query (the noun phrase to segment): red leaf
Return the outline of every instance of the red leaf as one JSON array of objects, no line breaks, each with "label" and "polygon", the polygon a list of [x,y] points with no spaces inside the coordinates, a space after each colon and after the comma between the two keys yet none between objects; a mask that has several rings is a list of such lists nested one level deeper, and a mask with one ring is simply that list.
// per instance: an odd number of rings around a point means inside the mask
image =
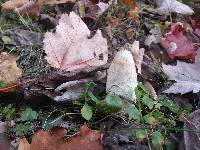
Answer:
[{"label": "red leaf", "polygon": [[193,45],[193,42],[188,39],[184,34],[184,28],[182,23],[178,22],[177,23],[171,26],[171,31],[165,34],[161,41],[162,46],[166,49],[168,54],[170,58],[174,59],[176,57],[182,59],[190,59],[194,62],[195,60],[196,52]]}]

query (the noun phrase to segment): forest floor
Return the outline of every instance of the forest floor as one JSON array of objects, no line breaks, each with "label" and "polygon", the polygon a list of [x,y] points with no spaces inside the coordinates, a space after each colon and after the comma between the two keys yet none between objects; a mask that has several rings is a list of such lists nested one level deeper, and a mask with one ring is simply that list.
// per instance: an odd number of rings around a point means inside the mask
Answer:
[{"label": "forest floor", "polygon": [[[190,150],[197,149],[200,145],[199,131],[200,115],[198,110],[200,105],[200,67],[199,63],[200,29],[200,2],[192,1],[173,1],[169,7],[170,0],[165,0],[161,3],[155,0],[128,0],[112,1],[79,0],[75,1],[71,0],[50,0],[46,2],[39,0],[34,1],[18,0],[8,1],[0,0],[1,7],[0,18],[0,138],[0,149],[4,150],[11,149],[25,150],[34,149],[46,149],[51,150],[58,149],[77,150],[81,149],[94,150],[102,149],[111,150],[139,150],[152,149],[181,150],[185,149]],[[111,81],[119,84],[116,89],[126,92],[127,88],[134,87],[133,95],[137,98],[130,99],[117,92],[110,92],[107,88]],[[68,65],[63,64],[58,67],[56,60],[61,56]],[[115,71],[113,76],[108,74],[113,64]],[[132,52],[116,58],[121,53],[129,50]],[[137,71],[130,63],[136,64]],[[69,38],[73,46],[68,45]],[[132,79],[137,81],[131,84]],[[91,55],[95,55],[91,61]],[[122,80],[121,84],[117,80]],[[96,53],[99,54],[97,59]]]}]

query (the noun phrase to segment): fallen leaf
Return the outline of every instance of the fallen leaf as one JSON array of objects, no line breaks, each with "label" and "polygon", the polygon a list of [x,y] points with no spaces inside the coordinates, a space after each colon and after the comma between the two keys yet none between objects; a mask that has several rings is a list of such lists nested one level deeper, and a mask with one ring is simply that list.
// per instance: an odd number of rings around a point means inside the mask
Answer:
[{"label": "fallen leaf", "polygon": [[2,7],[1,11],[2,10],[4,12],[9,11],[13,11],[18,14],[20,13],[21,14],[27,14],[31,16],[37,15],[35,16],[39,15],[41,8],[44,3],[44,0],[39,0],[35,2],[32,0],[28,1],[30,0],[10,0],[8,1],[7,1],[1,5]]},{"label": "fallen leaf", "polygon": [[131,10],[135,10],[136,8],[136,4],[135,0],[122,0],[125,5]]},{"label": "fallen leaf", "polygon": [[122,1],[129,9],[129,10],[128,14],[130,18],[134,21],[138,22],[139,21],[138,8],[137,9],[136,1],[134,0],[122,0]]},{"label": "fallen leaf", "polygon": [[[124,127],[119,126],[117,131],[113,132],[106,132],[106,133],[103,137],[103,141],[104,149],[107,150],[149,150],[148,146],[139,143],[135,144],[131,142],[129,137],[134,135],[135,133],[136,132],[124,131],[123,128],[127,128],[127,126],[122,126]],[[136,126],[131,126],[128,128],[139,128]],[[140,129],[135,130],[137,131]]]},{"label": "fallen leaf", "polygon": [[137,23],[139,23],[139,18],[138,11],[137,7],[133,10],[131,10],[127,13],[129,14],[129,18],[133,21]]},{"label": "fallen leaf", "polygon": [[62,84],[58,86],[55,90],[55,92],[59,93],[60,92],[64,90],[67,90],[64,92],[62,92],[63,94],[59,96],[54,97],[54,100],[60,102],[72,100],[76,100],[80,99],[80,98],[84,92],[85,90],[85,86],[87,82],[88,84],[88,82],[93,80],[89,79],[82,79],[80,80],[70,81]]},{"label": "fallen leaf", "polygon": [[[168,93],[172,93],[177,94],[179,93],[184,94],[192,91],[194,93],[198,93],[200,90],[200,69],[199,71],[200,66],[200,62],[196,62],[195,64],[185,63],[186,62],[177,61],[177,65],[175,66],[167,65],[163,64],[162,67],[163,67],[163,71],[167,76],[169,81],[170,80],[175,80],[176,82],[168,89],[163,92]],[[198,59],[199,61],[200,55],[199,53],[196,57],[197,61]]]},{"label": "fallen leaf", "polygon": [[129,40],[133,39],[135,33],[133,32],[135,32],[133,28],[128,28],[125,32],[126,38]]},{"label": "fallen leaf", "polygon": [[108,52],[107,43],[106,39],[102,37],[102,34],[100,30],[97,30],[96,34],[91,38],[89,40],[88,37],[90,36],[90,32],[86,24],[73,12],[71,12],[70,15],[64,14],[62,15],[58,25],[55,33],[47,32],[45,35],[44,43],[44,47],[43,47],[46,53],[47,54],[46,59],[50,65],[61,70],[70,71],[80,69],[86,69],[103,65],[107,63],[108,56]]},{"label": "fallen leaf", "polygon": [[[65,89],[64,87],[62,91],[58,89],[58,92],[54,91],[57,87],[62,84],[71,81],[76,81],[89,78],[88,77],[88,75],[95,80],[92,81],[94,82],[98,81],[99,75],[98,71],[106,70],[109,68],[109,64],[107,64],[102,66],[93,68],[86,70],[78,70],[70,72],[58,71],[57,70],[50,73],[45,76],[39,80],[34,80],[36,81],[24,84],[23,83],[23,88],[25,95],[24,97],[26,101],[35,105],[36,102],[36,104],[40,104],[44,102],[44,98],[55,100],[57,100],[56,96],[63,96],[63,94],[69,90],[70,92],[70,89],[75,91],[76,93],[74,94],[79,94],[76,97],[81,95],[81,93],[76,92],[77,91],[79,87],[84,89],[83,84],[76,86],[72,86],[68,88],[69,83]],[[97,86],[95,86],[94,91],[95,95],[97,95],[101,94],[105,91],[105,87],[101,84],[97,84]],[[59,97],[59,100],[61,100],[61,97]],[[78,87],[77,89],[75,88]]]},{"label": "fallen leaf", "polygon": [[76,2],[73,8],[73,11],[78,14],[81,18],[88,19],[88,18],[93,20],[97,20],[99,17],[100,16],[107,10],[110,5],[109,1],[108,3],[100,2],[97,3],[92,1],[93,0],[81,0],[77,2]]},{"label": "fallen leaf", "polygon": [[36,32],[25,30],[19,29],[17,29],[13,31],[8,31],[4,33],[4,35],[9,36],[11,40],[8,44],[16,45],[18,46],[33,45],[31,46],[41,45],[41,42],[42,38],[41,34]]},{"label": "fallen leaf", "polygon": [[[188,150],[195,150],[199,149],[200,145],[200,133],[198,132],[200,128],[199,123],[200,125],[200,111],[199,109],[195,111],[190,114],[189,116],[186,120],[184,124],[184,137],[185,149]],[[195,131],[193,132],[190,131]]]},{"label": "fallen leaf", "polygon": [[133,55],[133,57],[136,67],[138,71],[138,73],[142,74],[141,73],[141,67],[143,60],[144,53],[145,49],[143,48],[139,48],[139,41],[134,41],[134,42],[130,47],[131,51]]},{"label": "fallen leaf", "polygon": [[111,92],[109,93],[115,94],[134,101],[136,98],[134,91],[134,90],[137,86],[137,76],[135,64],[132,54],[127,50],[124,49],[124,50],[119,51],[114,58],[108,70],[107,80],[106,89],[107,93]]},{"label": "fallen leaf", "polygon": [[155,90],[152,85],[148,82],[145,82],[144,85],[147,89],[152,99],[153,98],[155,100],[157,100],[157,95]]},{"label": "fallen leaf", "polygon": [[186,119],[185,115],[186,117],[186,115],[184,111],[181,111],[179,114],[179,120],[180,122],[184,122]]},{"label": "fallen leaf", "polygon": [[186,15],[190,15],[194,13],[194,11],[188,6],[176,0],[164,0],[160,2],[160,7],[155,10],[160,14],[165,15],[170,15],[170,13],[174,12]]},{"label": "fallen leaf", "polygon": [[66,131],[67,130],[61,127],[54,127],[51,131],[50,133],[43,130],[42,129],[37,131],[34,135],[31,143],[29,148],[28,143],[27,141],[25,138],[20,140],[20,144],[19,145],[18,150],[57,150],[55,149],[62,150],[103,150],[103,146],[101,143],[101,134],[100,132],[96,130],[92,130],[87,127],[87,125],[83,125],[77,133],[67,140],[64,140],[64,135]]},{"label": "fallen leaf", "polygon": [[5,122],[0,121],[0,134],[6,133],[7,132],[8,124],[9,123]]},{"label": "fallen leaf", "polygon": [[161,41],[162,46],[166,49],[168,53],[170,58],[175,58],[175,57],[183,59],[191,59],[193,61],[195,60],[196,52],[193,45],[193,42],[188,39],[184,34],[184,30],[185,31],[182,23],[178,22],[171,26],[171,30],[170,32],[165,34]]},{"label": "fallen leaf", "polygon": [[31,0],[9,0],[7,1],[1,5],[2,7],[1,11],[2,10],[4,12],[9,11],[13,11],[18,14],[18,13],[23,14],[27,14],[31,16],[36,16],[40,14],[41,9],[44,4],[54,5],[57,4],[61,4],[69,2],[74,2],[74,0],[35,0],[37,1]]},{"label": "fallen leaf", "polygon": [[119,18],[112,16],[109,12],[107,16],[107,21],[108,25],[111,29],[115,29],[119,23]]},{"label": "fallen leaf", "polygon": [[0,149],[5,150],[9,150],[10,148],[9,141],[7,135],[7,133],[6,133],[8,129],[8,124],[9,123],[5,122],[0,121]]},{"label": "fallen leaf", "polygon": [[30,150],[31,146],[30,148],[30,145],[26,139],[27,138],[22,138],[22,140],[21,138],[18,146],[18,150]]},{"label": "fallen leaf", "polygon": [[5,87],[11,85],[16,84],[14,83],[18,83],[18,81],[22,74],[22,71],[17,67],[16,60],[17,59],[16,56],[8,54],[4,52],[0,54],[0,81],[3,81],[5,83]]},{"label": "fallen leaf", "polygon": [[16,8],[18,8],[22,6],[28,2],[27,0],[9,0],[7,1],[1,5],[2,8],[1,9],[2,11],[6,11],[13,10]]},{"label": "fallen leaf", "polygon": [[155,25],[155,27],[148,32],[150,32],[150,36],[149,34],[145,40],[145,45],[149,46],[153,43],[158,44],[156,43],[160,43],[162,35],[161,29],[159,25]]},{"label": "fallen leaf", "polygon": [[110,2],[106,3],[102,2],[100,2],[96,4],[100,9],[99,14],[98,12],[99,16],[103,14],[108,8],[110,6]]}]

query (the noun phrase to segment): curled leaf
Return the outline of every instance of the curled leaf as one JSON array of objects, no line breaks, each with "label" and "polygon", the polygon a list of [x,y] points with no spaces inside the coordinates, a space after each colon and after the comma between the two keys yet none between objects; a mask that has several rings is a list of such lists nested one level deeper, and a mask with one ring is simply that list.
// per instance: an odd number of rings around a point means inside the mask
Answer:
[{"label": "curled leaf", "polygon": [[190,15],[194,13],[194,11],[188,6],[176,0],[162,0],[160,4],[160,6],[161,7],[157,8],[157,11],[159,14],[163,14],[168,15],[173,12],[179,13],[181,14]]}]

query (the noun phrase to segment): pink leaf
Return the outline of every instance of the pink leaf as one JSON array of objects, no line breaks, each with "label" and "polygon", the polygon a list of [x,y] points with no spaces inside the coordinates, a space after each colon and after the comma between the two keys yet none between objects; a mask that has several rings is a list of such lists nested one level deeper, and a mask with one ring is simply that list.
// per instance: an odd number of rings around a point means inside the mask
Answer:
[{"label": "pink leaf", "polygon": [[62,15],[58,25],[55,33],[49,32],[48,31],[45,35],[44,44],[44,49],[46,53],[47,54],[46,59],[50,65],[61,70],[70,71],[72,71],[80,69],[87,69],[91,67],[97,67],[103,65],[107,63],[108,55],[108,53],[107,42],[105,38],[103,38],[100,30],[97,30],[96,34],[91,38],[87,38],[90,36],[90,32],[86,24],[73,12],[71,12],[70,15],[64,14]]},{"label": "pink leaf", "polygon": [[169,57],[173,59],[173,58],[178,57],[176,58],[187,59],[192,59],[190,60],[195,61],[196,52],[193,45],[192,41],[189,40],[184,34],[184,28],[182,23],[178,22],[177,23],[171,26],[171,30],[170,32],[165,34],[161,41],[162,46],[166,49],[168,54],[169,54]]}]

